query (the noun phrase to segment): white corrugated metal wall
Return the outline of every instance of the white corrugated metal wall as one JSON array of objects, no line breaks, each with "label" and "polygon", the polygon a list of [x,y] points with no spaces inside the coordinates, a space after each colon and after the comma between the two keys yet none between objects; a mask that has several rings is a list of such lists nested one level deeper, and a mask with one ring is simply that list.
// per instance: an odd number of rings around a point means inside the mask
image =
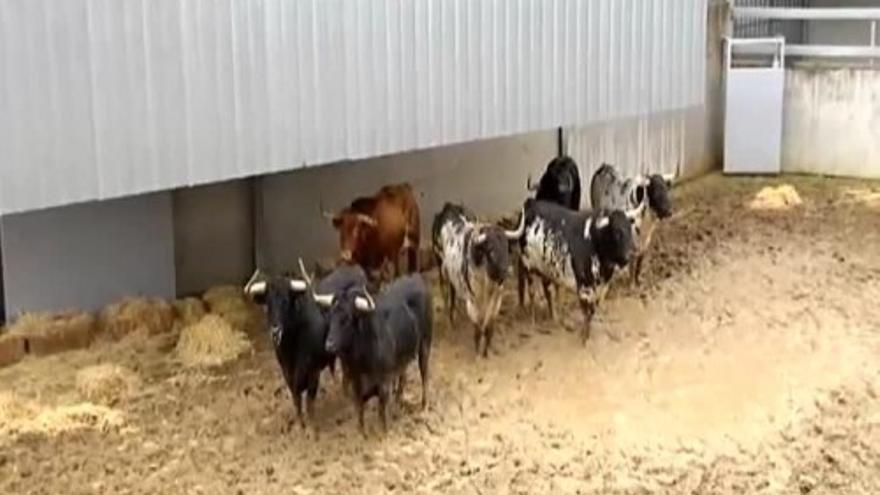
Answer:
[{"label": "white corrugated metal wall", "polygon": [[222,180],[340,160],[360,158],[566,125],[578,125],[702,104],[704,93],[706,0],[18,0],[0,0],[0,212],[7,213]]}]

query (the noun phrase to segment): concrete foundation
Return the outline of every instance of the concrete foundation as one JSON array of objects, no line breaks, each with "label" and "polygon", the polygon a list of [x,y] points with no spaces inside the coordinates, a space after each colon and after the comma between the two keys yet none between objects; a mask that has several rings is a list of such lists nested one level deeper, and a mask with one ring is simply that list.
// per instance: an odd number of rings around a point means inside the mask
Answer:
[{"label": "concrete foundation", "polygon": [[116,200],[83,204],[6,216],[0,222],[2,237],[3,277],[7,315],[13,317],[25,312],[74,308],[96,310],[108,303],[126,296],[148,296],[171,297],[175,295],[175,272],[171,193],[159,193]]}]

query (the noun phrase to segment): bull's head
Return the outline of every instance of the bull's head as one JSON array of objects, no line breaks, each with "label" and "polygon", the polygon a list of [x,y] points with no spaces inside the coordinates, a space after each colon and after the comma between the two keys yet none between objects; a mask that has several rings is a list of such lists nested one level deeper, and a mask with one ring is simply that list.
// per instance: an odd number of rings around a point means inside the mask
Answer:
[{"label": "bull's head", "polygon": [[494,224],[481,227],[473,238],[471,252],[476,265],[484,267],[490,279],[499,285],[506,279],[510,264],[509,248],[505,232]]},{"label": "bull's head", "polygon": [[655,174],[647,177],[647,203],[657,217],[663,219],[669,217],[672,212],[672,203],[670,197],[670,186],[674,176],[667,176]]},{"label": "bull's head", "polygon": [[326,350],[332,354],[345,353],[350,347],[356,333],[364,324],[362,320],[365,316],[374,312],[376,306],[374,300],[364,288],[352,288],[337,294],[314,294],[315,301],[320,305],[329,309],[329,330],[325,344]]},{"label": "bull's head", "polygon": [[266,307],[268,325],[273,341],[276,346],[280,344],[281,339],[285,325],[291,324],[287,320],[292,312],[300,302],[308,287],[307,281],[286,277],[263,277],[258,270],[244,288],[245,295],[256,303]]},{"label": "bull's head", "polygon": [[589,235],[601,257],[606,261],[622,266],[628,264],[634,250],[634,233],[633,225],[634,217],[640,213],[636,211],[626,212],[619,210],[615,210],[609,213],[603,213],[587,222],[584,235]]},{"label": "bull's head", "polygon": [[365,243],[368,237],[378,225],[377,220],[369,215],[347,208],[335,214],[327,212],[323,212],[324,217],[330,219],[334,228],[338,231],[339,235],[340,253],[340,258],[347,263],[354,263],[356,254],[359,247]]}]

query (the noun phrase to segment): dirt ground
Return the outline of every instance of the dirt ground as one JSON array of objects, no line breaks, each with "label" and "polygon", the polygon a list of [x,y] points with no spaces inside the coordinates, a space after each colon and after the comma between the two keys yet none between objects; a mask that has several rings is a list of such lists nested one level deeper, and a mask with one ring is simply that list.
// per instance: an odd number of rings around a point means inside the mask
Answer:
[{"label": "dirt ground", "polygon": [[[288,426],[294,411],[264,334],[254,338],[255,353],[217,371],[188,370],[172,358],[174,335],[127,341],[20,363],[0,371],[0,413],[15,414],[14,401],[70,420],[62,423],[34,422],[27,427],[0,426],[0,493],[318,494],[325,493],[573,494],[578,493],[880,493],[880,183],[815,178],[733,179],[715,175],[682,185],[674,192],[679,215],[660,229],[642,288],[618,284],[597,316],[591,340],[582,347],[576,332],[581,317],[569,299],[560,322],[546,321],[541,302],[536,318],[516,308],[513,282],[506,299],[494,354],[488,361],[474,357],[471,334],[463,316],[450,328],[438,296],[431,404],[424,413],[417,408],[419,388],[413,367],[404,404],[396,409],[388,435],[381,434],[374,406],[367,411],[368,439],[358,435],[352,407],[340,391],[340,382],[325,375],[317,408],[317,437]],[[84,405],[76,389],[77,370],[97,364],[117,364],[135,372],[139,385],[134,393],[112,406]],[[763,187],[791,184],[802,202],[754,202]]]}]

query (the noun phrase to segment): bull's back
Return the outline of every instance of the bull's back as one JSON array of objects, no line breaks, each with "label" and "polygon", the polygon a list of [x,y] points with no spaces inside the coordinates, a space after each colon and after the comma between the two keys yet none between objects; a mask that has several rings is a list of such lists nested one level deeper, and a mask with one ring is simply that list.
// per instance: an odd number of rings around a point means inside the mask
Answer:
[{"label": "bull's back", "polygon": [[576,212],[553,203],[538,201],[527,204],[527,216],[526,231],[523,242],[523,260],[527,267],[542,274],[553,281],[570,289],[575,289],[580,276],[575,273],[581,265],[573,258],[581,255],[588,250],[588,242],[583,235],[585,223],[590,216],[590,212]]},{"label": "bull's back", "polygon": [[611,209],[613,206],[615,193],[620,187],[621,179],[615,168],[607,164],[603,164],[594,174],[591,180],[590,193],[590,201],[593,210]]},{"label": "bull's back", "polygon": [[378,196],[374,216],[380,226],[377,234],[379,247],[388,256],[396,255],[399,250],[407,245],[418,246],[420,229],[420,214],[413,190],[408,183],[384,186]]},{"label": "bull's back", "polygon": [[430,336],[431,330],[429,326],[433,310],[430,290],[422,277],[418,274],[401,277],[395,280],[383,291],[378,304],[380,310],[392,312],[399,312],[403,309],[414,316],[416,325],[415,331],[420,341],[424,336]]}]

